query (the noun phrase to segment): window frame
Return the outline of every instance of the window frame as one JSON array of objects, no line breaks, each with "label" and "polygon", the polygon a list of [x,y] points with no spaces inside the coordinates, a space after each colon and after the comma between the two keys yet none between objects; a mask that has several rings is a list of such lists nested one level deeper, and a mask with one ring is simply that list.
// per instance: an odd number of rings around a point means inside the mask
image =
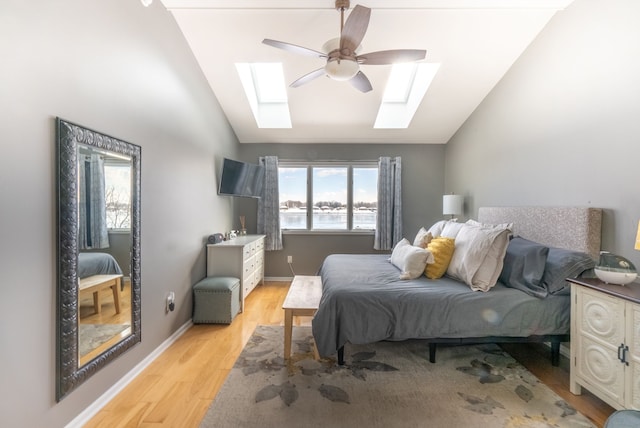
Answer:
[{"label": "window frame", "polygon": [[[317,235],[374,235],[376,229],[353,229],[353,219],[354,205],[353,172],[354,168],[370,168],[378,171],[379,165],[378,160],[338,161],[310,161],[280,160],[278,163],[278,171],[281,168],[305,168],[307,177],[306,188],[306,229],[286,229],[281,227],[282,234],[287,235],[306,235],[310,234]],[[315,201],[313,201],[313,168],[347,168],[347,229],[313,229],[313,208]]]}]

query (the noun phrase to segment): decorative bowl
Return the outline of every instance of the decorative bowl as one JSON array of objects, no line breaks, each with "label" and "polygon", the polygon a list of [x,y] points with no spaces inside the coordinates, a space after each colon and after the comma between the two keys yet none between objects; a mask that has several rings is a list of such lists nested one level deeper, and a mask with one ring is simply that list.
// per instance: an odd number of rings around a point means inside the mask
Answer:
[{"label": "decorative bowl", "polygon": [[595,275],[602,281],[609,284],[624,285],[636,280],[637,274],[636,269],[632,262],[621,256],[606,252],[601,252],[599,261],[594,270]]}]

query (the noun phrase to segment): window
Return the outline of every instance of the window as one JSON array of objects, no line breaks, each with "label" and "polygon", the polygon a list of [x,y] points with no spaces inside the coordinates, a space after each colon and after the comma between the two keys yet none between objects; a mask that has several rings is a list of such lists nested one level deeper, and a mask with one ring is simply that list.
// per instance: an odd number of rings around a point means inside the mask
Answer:
[{"label": "window", "polygon": [[131,173],[130,175],[131,167],[129,162],[120,162],[116,160],[105,160],[104,168],[105,180],[106,220],[108,229],[130,229],[131,223]]},{"label": "window", "polygon": [[327,163],[316,163],[306,164],[280,161],[279,174],[280,224],[282,230],[346,231],[361,230],[375,230],[377,213],[377,181],[378,171],[377,162]]}]

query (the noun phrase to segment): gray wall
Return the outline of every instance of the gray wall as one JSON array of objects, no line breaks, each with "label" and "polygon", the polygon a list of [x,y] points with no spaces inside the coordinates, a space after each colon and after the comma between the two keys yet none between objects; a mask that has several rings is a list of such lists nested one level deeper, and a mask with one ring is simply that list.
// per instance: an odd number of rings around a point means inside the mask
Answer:
[{"label": "gray wall", "polygon": [[558,13],[448,144],[446,176],[447,186],[458,189],[467,195],[468,215],[473,216],[481,205],[570,205],[604,207],[603,248],[629,258],[640,269],[640,252],[633,249],[640,211],[640,189],[637,174],[640,155],[640,58],[638,54],[640,2],[633,0],[619,0],[604,2],[596,0],[577,0],[564,11]]},{"label": "gray wall", "polygon": [[[216,195],[215,185],[223,156],[235,157],[238,143],[171,15],[157,1],[147,9],[135,0],[83,1],[0,1],[0,140],[3,148],[0,158],[0,263],[3,305],[0,315],[0,367],[4,368],[0,392],[0,425],[10,427],[61,427],[73,419],[191,318],[191,284],[205,275],[204,239],[211,231],[231,228],[233,203]],[[138,145],[142,146],[142,343],[125,353],[59,403],[55,401],[56,232],[55,227],[55,116],[66,119]],[[178,309],[168,315],[164,310],[167,291],[176,291]]]},{"label": "gray wall", "polygon": [[[368,144],[289,144],[285,145],[271,144],[240,144],[240,155],[244,161],[256,163],[260,156],[275,155],[284,160],[300,160],[304,161],[323,160],[375,160],[382,156],[401,156],[402,160],[404,236],[412,240],[421,226],[429,227],[433,223],[442,218],[442,193],[451,189],[444,189],[444,145]],[[293,255],[293,266],[296,274],[315,274],[322,261],[330,253],[373,253],[373,235],[341,235],[285,234],[283,238],[283,250],[266,252],[265,275],[269,277],[291,277],[291,272],[286,262],[286,255]],[[247,227],[250,233],[255,233],[257,201],[237,198],[235,213],[247,216]]]}]

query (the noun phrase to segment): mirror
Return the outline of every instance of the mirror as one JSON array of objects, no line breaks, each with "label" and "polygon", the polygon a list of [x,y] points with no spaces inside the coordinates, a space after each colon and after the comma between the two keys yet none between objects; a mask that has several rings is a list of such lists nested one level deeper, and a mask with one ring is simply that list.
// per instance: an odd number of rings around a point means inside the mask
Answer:
[{"label": "mirror", "polygon": [[57,376],[56,399],[60,400],[94,373],[141,340],[140,245],[140,147],[57,118],[56,123],[57,155],[57,237],[58,279],[57,302]]}]

